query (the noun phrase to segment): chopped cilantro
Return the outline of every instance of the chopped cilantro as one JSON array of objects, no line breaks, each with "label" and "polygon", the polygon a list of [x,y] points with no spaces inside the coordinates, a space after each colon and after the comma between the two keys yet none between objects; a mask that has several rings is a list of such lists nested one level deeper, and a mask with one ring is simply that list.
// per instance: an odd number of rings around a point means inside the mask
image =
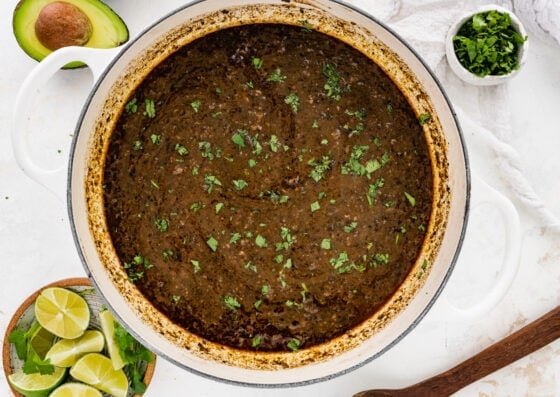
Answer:
[{"label": "chopped cilantro", "polygon": [[412,195],[405,191],[404,194],[406,198],[410,205],[414,207],[416,205],[416,201],[414,197]]},{"label": "chopped cilantro", "polygon": [[310,208],[312,213],[313,212],[318,211],[320,208],[320,203],[318,201],[314,201],[316,202],[311,203]]},{"label": "chopped cilantro", "polygon": [[284,100],[285,103],[291,106],[293,112],[296,113],[298,112],[300,103],[300,99],[298,95],[294,93],[291,93],[285,97]]},{"label": "chopped cilantro", "polygon": [[508,74],[519,67],[519,59],[518,55],[519,49],[528,38],[521,36],[512,25],[510,15],[496,10],[491,10],[476,14],[465,22],[453,38],[454,51],[461,65],[474,74],[480,77],[491,75],[503,75]]},{"label": "chopped cilantro", "polygon": [[200,264],[198,260],[190,260],[190,261],[193,266],[194,273],[198,273],[196,272],[200,271]]},{"label": "chopped cilantro", "polygon": [[337,71],[333,65],[328,63],[324,63],[322,69],[324,76],[327,77],[327,81],[324,86],[327,96],[328,97],[337,101],[340,101],[341,95],[344,91],[340,85],[340,78]]},{"label": "chopped cilantro", "polygon": [[257,235],[255,239],[255,243],[258,247],[263,248],[267,247],[268,245],[266,238],[261,235]]},{"label": "chopped cilantro", "polygon": [[145,110],[143,114],[144,115],[149,117],[150,118],[154,118],[156,114],[155,105],[154,101],[149,99],[146,99],[145,102]]},{"label": "chopped cilantro", "polygon": [[192,108],[196,113],[200,110],[201,102],[200,100],[195,100],[190,103],[190,104]]},{"label": "chopped cilantro", "polygon": [[136,113],[138,109],[137,100],[137,98],[133,98],[125,105],[125,109],[126,113]]},{"label": "chopped cilantro", "polygon": [[244,188],[248,186],[248,184],[245,180],[241,179],[237,180],[234,180],[232,181],[234,186],[236,190],[240,191],[244,189]]},{"label": "chopped cilantro", "polygon": [[263,61],[261,58],[253,57],[252,56],[251,62],[253,67],[257,70],[258,70],[262,69],[263,65]]},{"label": "chopped cilantro", "polygon": [[222,300],[225,305],[229,310],[234,311],[235,311],[241,307],[241,305],[239,302],[236,297],[227,295],[222,298]]},{"label": "chopped cilantro", "polygon": [[214,252],[217,250],[219,244],[217,240],[211,235],[206,242],[209,248]]},{"label": "chopped cilantro", "polygon": [[267,78],[267,80],[273,82],[282,83],[285,81],[286,77],[285,75],[282,75],[281,70],[281,68],[277,67],[275,71]]},{"label": "chopped cilantro", "polygon": [[141,344],[123,327],[116,321],[114,323],[114,340],[119,349],[120,356],[126,364],[125,369],[130,375],[132,382],[132,387],[135,394],[142,394],[146,391],[146,386],[143,382],[144,371],[141,363],[146,362],[151,363],[154,359],[153,353]]},{"label": "chopped cilantro", "polygon": [[421,126],[428,122],[431,118],[431,114],[429,113],[423,113],[422,115],[421,113],[418,119],[418,120]]}]

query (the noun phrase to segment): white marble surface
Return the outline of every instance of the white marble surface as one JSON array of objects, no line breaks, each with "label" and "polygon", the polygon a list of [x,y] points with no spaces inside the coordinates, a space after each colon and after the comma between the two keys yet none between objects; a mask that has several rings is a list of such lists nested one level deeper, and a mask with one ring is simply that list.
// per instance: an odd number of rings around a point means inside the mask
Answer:
[{"label": "white marble surface", "polygon": [[[405,386],[447,369],[555,307],[560,301],[560,236],[541,228],[533,213],[523,206],[510,191],[493,152],[484,147],[471,131],[465,130],[473,170],[514,202],[520,212],[523,234],[519,271],[509,291],[501,302],[483,316],[467,318],[449,314],[446,302],[467,306],[482,299],[500,270],[503,230],[499,215],[493,207],[480,206],[473,209],[463,251],[455,271],[442,296],[424,320],[400,343],[378,359],[355,371],[327,382],[291,389],[265,390],[228,385],[197,376],[160,359],[151,385],[145,396],[189,395],[194,396],[306,396],[310,395],[347,396],[366,388]],[[12,152],[9,128],[14,99],[23,80],[36,64],[19,49],[12,33],[11,16],[17,0],[0,1],[0,165],[0,332],[2,336],[12,314],[27,296],[48,282],[85,274],[75,249],[64,204],[48,191],[25,176],[17,166]],[[560,49],[533,39],[527,65],[507,86],[499,88],[505,101],[497,109],[512,127],[509,141],[519,153],[525,175],[551,211],[560,217],[560,162],[557,157],[560,146],[559,108],[560,102]],[[38,161],[48,167],[65,167],[74,125],[92,82],[91,74],[87,69],[59,72],[38,94],[28,128],[33,138],[32,150]],[[457,396],[560,396],[560,344],[560,340],[458,392]],[[152,1],[148,0],[111,0],[107,2],[127,21],[132,37],[158,18],[182,4],[181,0]],[[480,120],[479,100],[485,93],[478,88],[467,88],[452,84],[453,77],[441,79],[453,103]],[[382,19],[391,9],[386,7],[377,9],[365,1],[352,1]],[[0,395],[10,395],[6,380],[0,377]],[[438,5],[455,4],[454,0],[440,0]],[[495,110],[490,106],[481,111],[489,115]],[[436,14],[432,25],[437,26]]]}]

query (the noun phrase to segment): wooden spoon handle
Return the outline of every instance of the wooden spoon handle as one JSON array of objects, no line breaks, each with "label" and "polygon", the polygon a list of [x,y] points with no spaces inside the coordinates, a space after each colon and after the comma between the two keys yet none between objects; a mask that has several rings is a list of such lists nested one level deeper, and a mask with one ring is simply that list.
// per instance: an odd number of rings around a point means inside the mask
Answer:
[{"label": "wooden spoon handle", "polygon": [[[556,308],[502,340],[490,346],[484,350],[449,370],[433,377],[401,390],[385,391],[387,396],[447,396],[513,362],[545,346],[560,337],[560,305]],[[372,391],[366,391],[354,395],[359,397],[378,396],[381,394]]]}]

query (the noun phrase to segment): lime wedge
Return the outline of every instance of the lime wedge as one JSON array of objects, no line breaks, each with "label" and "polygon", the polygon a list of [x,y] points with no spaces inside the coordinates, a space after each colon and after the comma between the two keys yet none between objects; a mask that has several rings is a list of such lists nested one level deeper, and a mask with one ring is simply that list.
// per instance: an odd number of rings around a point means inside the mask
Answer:
[{"label": "lime wedge", "polygon": [[56,388],[48,397],[103,397],[103,394],[98,390],[91,386],[80,383],[74,382],[70,382],[62,385]]},{"label": "lime wedge", "polygon": [[99,353],[88,353],[79,359],[70,370],[70,374],[77,380],[90,385],[104,392],[112,395],[116,397],[126,397],[128,390],[128,381],[123,369],[115,370],[109,358]]},{"label": "lime wedge", "polygon": [[47,352],[46,357],[50,359],[50,363],[56,366],[63,367],[70,367],[75,364],[79,357],[87,353],[97,352],[101,352],[104,346],[104,338],[101,332],[96,330],[87,330],[81,337],[74,339],[61,339]]},{"label": "lime wedge", "polygon": [[60,338],[73,339],[81,336],[89,325],[90,313],[87,303],[81,296],[74,292],[64,288],[56,287],[43,289],[36,300],[35,305],[35,315],[37,320],[41,326]]},{"label": "lime wedge", "polygon": [[44,359],[46,354],[53,345],[55,337],[55,335],[39,325],[30,337],[28,346],[32,348],[39,357],[39,358]]},{"label": "lime wedge", "polygon": [[105,310],[99,313],[99,317],[101,328],[105,337],[106,342],[107,346],[107,350],[112,363],[114,369],[117,370],[122,368],[126,365],[120,354],[120,349],[116,344],[114,338],[114,326],[115,318],[109,310]]},{"label": "lime wedge", "polygon": [[48,396],[51,390],[55,388],[64,380],[66,373],[66,368],[55,368],[54,373],[47,375],[41,375],[40,373],[24,374],[22,371],[16,372],[8,376],[8,379],[13,388],[26,397],[41,397]]}]

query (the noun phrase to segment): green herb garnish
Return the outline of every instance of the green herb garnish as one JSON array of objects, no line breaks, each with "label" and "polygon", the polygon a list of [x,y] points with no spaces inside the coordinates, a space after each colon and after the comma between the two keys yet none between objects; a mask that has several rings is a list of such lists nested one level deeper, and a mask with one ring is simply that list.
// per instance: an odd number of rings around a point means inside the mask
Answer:
[{"label": "green herb garnish", "polygon": [[419,116],[418,120],[421,126],[428,122],[431,118],[431,114],[427,113],[424,113]]},{"label": "green herb garnish", "polygon": [[150,118],[154,118],[156,114],[155,105],[154,101],[149,99],[146,99],[145,102],[145,110],[143,113],[143,115],[147,116]]},{"label": "green herb garnish", "polygon": [[333,268],[340,274],[348,273],[354,270],[362,272],[366,269],[363,265],[357,265],[349,259],[348,255],[345,251],[341,251],[338,256],[330,259],[330,262]]},{"label": "green herb garnish", "polygon": [[371,268],[372,267],[376,267],[381,264],[388,264],[389,260],[389,254],[385,253],[375,253],[370,263]]},{"label": "green herb garnish", "polygon": [[282,75],[281,70],[281,68],[277,67],[275,71],[267,78],[267,80],[273,82],[282,83],[285,81],[286,77],[285,75]]},{"label": "green herb garnish", "polygon": [[267,247],[268,245],[266,238],[261,235],[257,235],[255,239],[255,243],[258,247],[263,248]]},{"label": "green herb garnish", "polygon": [[244,188],[248,186],[248,184],[245,180],[241,179],[237,180],[234,180],[232,181],[234,186],[236,190],[240,191],[244,189]]},{"label": "green herb garnish", "polygon": [[190,103],[190,104],[192,108],[196,113],[200,110],[201,102],[200,100],[195,100]]},{"label": "green herb garnish", "polygon": [[212,236],[210,236],[206,242],[209,248],[214,252],[217,250],[219,244],[217,240]]},{"label": "green herb garnish", "polygon": [[168,260],[172,258],[174,254],[173,250],[169,249],[166,249],[162,251],[162,256],[164,260]]},{"label": "green herb garnish", "polygon": [[244,148],[245,146],[245,137],[246,137],[248,133],[247,131],[242,129],[238,129],[238,131],[232,135],[232,140],[235,145],[239,148]]},{"label": "green herb garnish", "polygon": [[384,179],[382,178],[378,178],[374,183],[369,185],[368,191],[366,196],[368,201],[368,205],[373,206],[376,197],[380,188],[384,186]]},{"label": "green herb garnish", "polygon": [[151,134],[150,138],[151,142],[155,145],[159,145],[161,142],[161,135],[153,134]]},{"label": "green herb garnish", "polygon": [[253,271],[255,273],[257,273],[257,268],[255,264],[251,261],[249,261],[245,264],[244,268]]},{"label": "green herb garnish", "polygon": [[276,153],[278,151],[280,144],[279,146],[279,141],[277,136],[273,134],[272,133],[269,143],[271,151]]},{"label": "green herb garnish", "polygon": [[302,25],[302,30],[306,32],[310,32],[312,31],[312,27],[310,23],[306,20],[299,20],[301,21],[297,21]]},{"label": "green herb garnish", "polygon": [[229,241],[231,244],[235,244],[242,238],[241,234],[236,232],[237,233],[232,233]]},{"label": "green herb garnish", "polygon": [[222,186],[221,182],[218,178],[213,175],[205,175],[204,179],[204,183],[206,187],[208,194],[212,193],[213,190],[215,186]]},{"label": "green herb garnish", "polygon": [[157,218],[154,222],[157,228],[160,232],[165,232],[167,231],[169,226],[169,222],[167,219],[163,218]]},{"label": "green herb garnish", "polygon": [[393,112],[393,105],[390,103],[389,102],[386,106],[386,110],[388,115],[391,116],[392,116]]},{"label": "green herb garnish", "polygon": [[188,154],[188,149],[184,146],[178,143],[175,146],[175,150],[180,156],[184,156]]},{"label": "green herb garnish", "polygon": [[133,283],[140,279],[144,276],[144,270],[150,269],[154,267],[154,266],[149,259],[139,254],[134,256],[133,260],[129,262],[124,262],[123,266],[126,271],[128,275],[129,281]]},{"label": "green herb garnish", "polygon": [[414,207],[416,205],[416,201],[414,197],[410,194],[408,192],[404,192],[404,194],[406,198],[410,205]]},{"label": "green herb garnish", "polygon": [[300,103],[300,99],[297,94],[293,93],[291,93],[285,97],[284,102],[289,105],[291,106],[293,112],[296,113],[298,112]]},{"label": "green herb garnish", "polygon": [[287,347],[294,352],[298,350],[301,345],[301,341],[300,340],[296,338],[293,338],[287,343]]},{"label": "green herb garnish", "polygon": [[480,77],[491,75],[503,75],[508,74],[519,67],[519,48],[528,39],[519,34],[512,25],[510,15],[506,13],[500,13],[496,9],[476,14],[464,23],[453,38],[454,51],[461,65],[474,74]]},{"label": "green herb garnish", "polygon": [[313,212],[318,211],[321,207],[320,208],[320,203],[318,201],[314,201],[316,202],[311,203],[310,208],[312,213]]},{"label": "green herb garnish", "polygon": [[125,106],[125,109],[126,113],[136,113],[138,109],[137,100],[136,98],[132,98]]},{"label": "green herb garnish", "polygon": [[252,57],[251,62],[253,67],[257,70],[262,69],[263,64],[263,60],[260,58],[256,57]]},{"label": "green herb garnish", "polygon": [[125,328],[115,321],[114,324],[114,340],[119,349],[120,356],[126,364],[124,370],[130,374],[132,386],[135,394],[142,394],[146,391],[146,386],[143,381],[143,377],[145,372],[144,366],[144,362],[152,362],[154,358],[153,353],[137,341],[133,336],[129,334]]},{"label": "green herb garnish", "polygon": [[222,153],[222,149],[218,147],[214,146],[214,151],[211,143],[207,141],[201,141],[198,143],[201,154],[202,157],[210,160],[214,160],[216,158],[220,158]]},{"label": "green herb garnish", "polygon": [[252,338],[251,343],[252,347],[255,348],[259,346],[261,342],[262,338],[262,336],[261,335],[257,335]]},{"label": "green herb garnish", "polygon": [[318,182],[324,177],[326,173],[331,167],[332,161],[328,155],[322,156],[321,160],[318,161],[314,159],[308,160],[308,165],[314,167],[310,174],[311,178],[316,182]]},{"label": "green herb garnish", "polygon": [[190,261],[193,266],[194,273],[198,273],[196,272],[200,271],[200,265],[199,261],[195,260],[190,260]]},{"label": "green herb garnish", "polygon": [[353,111],[347,109],[346,111],[345,109],[345,114],[356,117],[358,120],[363,121],[365,118],[366,114],[366,110],[363,108],[361,108],[361,109]]},{"label": "green herb garnish", "polygon": [[232,311],[236,311],[237,309],[241,307],[241,305],[237,299],[236,297],[227,295],[229,296],[225,296],[222,298],[223,302],[228,309]]},{"label": "green herb garnish", "polygon": [[324,86],[327,96],[328,97],[337,101],[341,99],[341,95],[344,91],[340,84],[340,78],[335,68],[332,64],[324,63],[322,69],[324,76],[327,77],[327,81]]},{"label": "green herb garnish", "polygon": [[349,233],[353,231],[357,228],[358,224],[357,222],[353,221],[347,225],[344,226],[343,229],[346,233]]}]

